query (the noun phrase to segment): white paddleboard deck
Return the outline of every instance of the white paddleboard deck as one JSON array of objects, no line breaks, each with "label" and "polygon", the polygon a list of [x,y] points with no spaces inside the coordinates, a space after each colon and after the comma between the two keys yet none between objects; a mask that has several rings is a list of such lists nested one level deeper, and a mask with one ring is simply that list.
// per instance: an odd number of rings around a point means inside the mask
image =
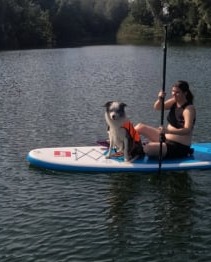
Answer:
[{"label": "white paddleboard deck", "polygon": [[[124,162],[123,157],[113,157],[107,160],[106,155],[108,148],[101,146],[85,146],[83,147],[68,147],[46,148],[35,149],[30,151],[27,156],[27,159],[31,165],[42,168],[47,169],[62,171],[94,172],[153,172],[158,171],[159,167],[158,160],[154,159],[155,160],[150,159],[146,156],[131,163],[129,162]],[[197,143],[192,145],[194,151],[194,155],[183,159],[167,160],[162,161],[162,171],[180,170],[201,169],[211,169],[211,143]]]}]

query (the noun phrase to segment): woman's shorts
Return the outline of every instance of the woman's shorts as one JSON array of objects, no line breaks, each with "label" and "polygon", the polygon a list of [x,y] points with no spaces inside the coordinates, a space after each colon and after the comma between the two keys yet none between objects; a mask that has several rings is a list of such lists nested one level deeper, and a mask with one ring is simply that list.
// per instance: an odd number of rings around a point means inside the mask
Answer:
[{"label": "woman's shorts", "polygon": [[191,146],[184,145],[177,142],[176,142],[169,140],[166,139],[165,143],[166,143],[167,148],[167,152],[165,158],[181,158],[186,157],[192,153],[193,153],[191,148],[189,147]]}]

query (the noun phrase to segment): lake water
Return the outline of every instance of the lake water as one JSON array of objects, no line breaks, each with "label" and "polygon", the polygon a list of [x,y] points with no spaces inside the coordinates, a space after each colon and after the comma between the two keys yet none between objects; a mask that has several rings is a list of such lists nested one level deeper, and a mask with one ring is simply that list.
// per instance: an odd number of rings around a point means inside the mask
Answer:
[{"label": "lake water", "polygon": [[[86,261],[95,262],[178,261],[211,261],[211,171],[197,171],[166,173],[159,177],[154,174],[122,173],[118,174],[66,173],[46,171],[31,167],[26,160],[27,153],[32,149],[40,147],[80,145],[94,145],[96,140],[106,137],[106,128],[103,105],[109,100],[121,100],[127,104],[127,114],[134,123],[141,121],[157,126],[160,122],[160,113],[153,110],[152,105],[162,85],[162,66],[163,54],[161,46],[95,46],[76,48],[0,52],[0,140],[1,144],[0,167],[0,262],[53,262]],[[197,120],[194,135],[194,142],[211,141],[211,88],[211,47],[193,46],[168,46],[167,65],[166,90],[169,95],[172,83],[181,78],[189,82],[195,97],[195,103],[197,110]]]}]

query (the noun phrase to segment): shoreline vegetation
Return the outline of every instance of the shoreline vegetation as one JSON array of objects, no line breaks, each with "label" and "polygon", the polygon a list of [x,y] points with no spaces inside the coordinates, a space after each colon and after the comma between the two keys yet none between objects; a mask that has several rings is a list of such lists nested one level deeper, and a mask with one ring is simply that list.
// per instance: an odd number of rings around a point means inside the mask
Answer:
[{"label": "shoreline vegetation", "polygon": [[211,43],[211,4],[210,0],[0,0],[0,50],[46,48],[69,47],[86,45],[107,44],[139,44],[143,43],[158,44],[163,40],[163,32],[164,24],[168,24],[168,41],[172,43],[180,42],[183,43]]},{"label": "shoreline vegetation", "polygon": [[[118,33],[117,38],[117,43],[122,44],[144,44],[148,43],[153,44],[159,44],[163,41],[164,33],[164,29],[163,27],[157,28],[151,28],[143,26],[137,25],[133,25],[125,28],[121,31],[121,29]],[[192,38],[190,34],[186,34],[185,36],[176,38],[170,39],[168,41],[173,44],[197,44],[195,45],[202,44],[206,44],[211,45],[211,37],[198,37]]]}]

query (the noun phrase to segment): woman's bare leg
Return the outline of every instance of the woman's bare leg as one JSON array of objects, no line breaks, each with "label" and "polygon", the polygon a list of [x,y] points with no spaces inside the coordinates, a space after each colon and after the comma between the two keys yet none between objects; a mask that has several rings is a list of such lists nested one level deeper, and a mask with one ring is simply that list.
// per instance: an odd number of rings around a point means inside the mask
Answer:
[{"label": "woman's bare leg", "polygon": [[159,142],[160,136],[160,130],[157,128],[151,127],[151,126],[140,123],[136,125],[135,128],[139,134],[144,136],[146,138],[151,142]]},{"label": "woman's bare leg", "polygon": [[[143,146],[144,151],[147,156],[154,157],[159,157],[160,153],[160,143],[158,142],[151,142],[147,143],[147,144]],[[166,155],[167,151],[166,143],[162,143],[162,156],[164,157]]]},{"label": "woman's bare leg", "polygon": [[[149,141],[150,142],[143,146],[144,151],[146,154],[147,155],[151,157],[159,157],[160,151],[160,130],[157,128],[151,127],[151,126],[140,123],[136,125],[135,128],[140,135],[142,135],[149,140]],[[165,143],[162,143],[162,153],[163,157],[165,156],[167,152],[167,148]]]}]

